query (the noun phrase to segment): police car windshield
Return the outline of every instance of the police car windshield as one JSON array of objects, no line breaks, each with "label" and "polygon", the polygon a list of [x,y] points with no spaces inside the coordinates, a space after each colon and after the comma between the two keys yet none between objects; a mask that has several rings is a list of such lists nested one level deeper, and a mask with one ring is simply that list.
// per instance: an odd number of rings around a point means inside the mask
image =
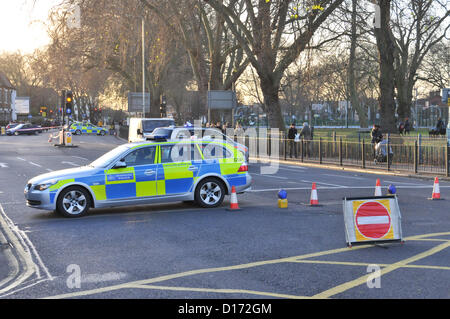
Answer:
[{"label": "police car windshield", "polygon": [[114,149],[103,155],[88,165],[89,166],[97,168],[103,168],[107,166],[115,159],[129,148],[130,147],[125,144]]},{"label": "police car windshield", "polygon": [[166,127],[172,125],[174,125],[174,121],[172,120],[149,120],[145,121],[145,119],[142,123],[144,132],[153,132],[154,129],[160,127]]}]

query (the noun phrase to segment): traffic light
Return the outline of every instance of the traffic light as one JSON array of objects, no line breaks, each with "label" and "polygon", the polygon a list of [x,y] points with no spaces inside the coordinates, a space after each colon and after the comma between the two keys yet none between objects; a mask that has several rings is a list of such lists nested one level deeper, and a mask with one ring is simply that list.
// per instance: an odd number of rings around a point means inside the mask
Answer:
[{"label": "traffic light", "polygon": [[166,117],[167,115],[166,107],[167,105],[166,101],[166,97],[164,96],[161,97],[160,112],[160,116],[162,117]]},{"label": "traffic light", "polygon": [[450,88],[445,88],[441,89],[442,102],[445,103],[449,103],[448,101],[450,97]]},{"label": "traffic light", "polygon": [[68,114],[72,114],[73,106],[73,93],[71,91],[67,91],[66,93],[65,102],[66,113]]}]

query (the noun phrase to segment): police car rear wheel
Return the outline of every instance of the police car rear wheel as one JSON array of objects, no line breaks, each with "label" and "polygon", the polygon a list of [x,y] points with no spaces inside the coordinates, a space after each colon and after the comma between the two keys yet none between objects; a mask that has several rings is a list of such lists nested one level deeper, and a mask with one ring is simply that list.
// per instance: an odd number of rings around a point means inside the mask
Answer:
[{"label": "police car rear wheel", "polygon": [[75,133],[75,135],[81,135],[81,133],[82,135],[81,130],[76,130]]},{"label": "police car rear wheel", "polygon": [[86,214],[91,206],[90,197],[86,190],[80,187],[74,186],[63,190],[58,198],[57,207],[57,211],[62,215],[66,217],[80,217]]},{"label": "police car rear wheel", "polygon": [[103,136],[107,133],[106,132],[102,130],[101,132],[100,130],[100,135]]},{"label": "police car rear wheel", "polygon": [[196,189],[195,198],[197,203],[202,207],[207,208],[211,208],[216,207],[222,204],[224,198],[225,192],[224,188],[223,183],[214,178],[207,178],[200,182]]}]

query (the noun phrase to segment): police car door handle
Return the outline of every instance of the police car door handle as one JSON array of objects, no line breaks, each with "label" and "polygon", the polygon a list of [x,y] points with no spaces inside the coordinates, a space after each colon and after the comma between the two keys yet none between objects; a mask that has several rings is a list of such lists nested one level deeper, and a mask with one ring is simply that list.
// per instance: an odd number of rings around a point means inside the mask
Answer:
[{"label": "police car door handle", "polygon": [[147,170],[146,171],[145,169],[144,174],[148,176],[151,175],[155,174],[155,171],[150,169]]},{"label": "police car door handle", "polygon": [[188,169],[188,170],[193,171],[199,170],[198,169],[198,167],[194,166],[190,166]]}]

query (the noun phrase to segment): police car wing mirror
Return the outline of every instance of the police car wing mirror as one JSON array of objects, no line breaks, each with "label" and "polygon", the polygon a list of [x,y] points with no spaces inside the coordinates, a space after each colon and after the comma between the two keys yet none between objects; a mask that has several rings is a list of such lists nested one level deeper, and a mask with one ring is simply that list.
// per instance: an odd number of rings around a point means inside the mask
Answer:
[{"label": "police car wing mirror", "polygon": [[127,167],[127,164],[126,163],[123,159],[115,163],[114,167],[112,168],[115,169],[123,168]]},{"label": "police car wing mirror", "polygon": [[143,134],[141,130],[142,129],[137,129],[137,135],[142,135]]}]

